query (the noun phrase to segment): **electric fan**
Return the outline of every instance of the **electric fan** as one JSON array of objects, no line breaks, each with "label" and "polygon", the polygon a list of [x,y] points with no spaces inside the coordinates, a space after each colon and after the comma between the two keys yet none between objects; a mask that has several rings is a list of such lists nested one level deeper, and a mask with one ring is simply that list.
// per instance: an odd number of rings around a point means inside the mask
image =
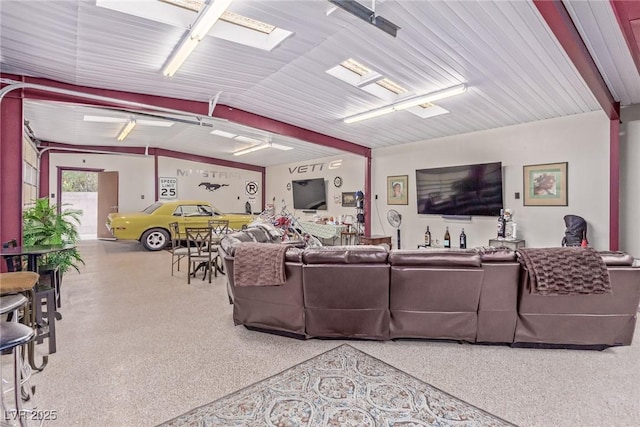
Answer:
[{"label": "electric fan", "polygon": [[401,217],[402,219],[401,214],[395,210],[392,209],[387,212],[387,217],[389,224],[393,227],[397,229],[397,245],[398,249],[401,249],[400,233]]}]

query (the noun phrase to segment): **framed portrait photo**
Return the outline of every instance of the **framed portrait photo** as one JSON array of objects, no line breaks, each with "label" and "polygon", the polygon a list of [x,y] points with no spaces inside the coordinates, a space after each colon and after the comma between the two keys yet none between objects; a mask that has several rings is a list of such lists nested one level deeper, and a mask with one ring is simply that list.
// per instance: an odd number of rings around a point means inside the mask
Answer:
[{"label": "framed portrait photo", "polygon": [[527,165],[523,167],[524,189],[523,187],[524,201],[524,206],[568,206],[568,162],[556,163],[533,165]]},{"label": "framed portrait photo", "polygon": [[387,176],[387,205],[408,205],[408,175],[403,175],[399,176]]}]

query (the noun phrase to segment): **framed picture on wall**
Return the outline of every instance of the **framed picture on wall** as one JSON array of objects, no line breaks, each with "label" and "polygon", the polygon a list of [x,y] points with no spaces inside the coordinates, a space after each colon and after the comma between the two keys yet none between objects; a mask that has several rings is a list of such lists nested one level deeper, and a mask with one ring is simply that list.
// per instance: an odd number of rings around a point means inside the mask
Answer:
[{"label": "framed picture on wall", "polygon": [[404,175],[400,176],[387,176],[387,205],[408,205],[408,175]]},{"label": "framed picture on wall", "polygon": [[523,187],[524,201],[524,206],[568,206],[568,162],[554,163],[534,165],[527,165],[523,167],[524,189]]},{"label": "framed picture on wall", "polygon": [[342,192],[342,207],[356,207],[356,203],[355,192]]}]

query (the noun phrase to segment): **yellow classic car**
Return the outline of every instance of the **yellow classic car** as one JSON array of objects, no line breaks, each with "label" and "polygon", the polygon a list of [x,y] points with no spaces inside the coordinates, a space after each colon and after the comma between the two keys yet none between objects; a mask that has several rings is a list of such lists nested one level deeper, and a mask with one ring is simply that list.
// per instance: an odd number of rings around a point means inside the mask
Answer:
[{"label": "yellow classic car", "polygon": [[169,223],[178,221],[181,231],[186,227],[206,227],[210,219],[229,220],[229,229],[240,229],[254,219],[254,215],[246,214],[226,214],[221,212],[206,201],[192,200],[174,200],[170,201],[159,201],[145,208],[142,212],[130,213],[112,213],[108,215],[106,225],[114,237],[119,240],[139,240],[145,249],[152,251],[161,250],[171,243]]}]

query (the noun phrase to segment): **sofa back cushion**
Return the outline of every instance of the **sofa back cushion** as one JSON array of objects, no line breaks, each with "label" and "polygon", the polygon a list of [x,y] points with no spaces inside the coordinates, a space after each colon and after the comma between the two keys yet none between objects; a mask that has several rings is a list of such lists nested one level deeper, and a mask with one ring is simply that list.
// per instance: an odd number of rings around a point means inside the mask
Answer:
[{"label": "sofa back cushion", "polygon": [[430,267],[474,268],[481,267],[481,255],[472,250],[463,250],[459,251],[453,250],[392,250],[389,255],[389,261],[392,266],[407,266]]},{"label": "sofa back cushion", "polygon": [[306,248],[302,257],[304,264],[375,264],[386,263],[388,258],[388,252],[384,247],[369,245],[355,245],[351,246],[338,246]]}]

